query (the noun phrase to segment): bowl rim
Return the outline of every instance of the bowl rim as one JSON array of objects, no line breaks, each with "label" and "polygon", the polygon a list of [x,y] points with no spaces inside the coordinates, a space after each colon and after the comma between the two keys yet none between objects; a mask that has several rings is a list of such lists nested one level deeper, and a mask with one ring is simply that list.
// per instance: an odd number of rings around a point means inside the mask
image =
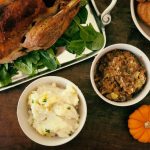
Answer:
[{"label": "bowl rim", "polygon": [[[65,78],[57,76],[44,76],[46,77],[39,78],[32,82],[25,88],[20,97],[18,102],[17,109],[17,116],[18,122],[22,130],[27,137],[33,141],[41,145],[48,146],[57,146],[62,145],[66,143],[67,143],[75,138],[81,131],[84,126],[85,122],[86,122],[87,114],[87,106],[85,98],[82,92],[76,84],[75,84],[71,81]],[[72,136],[66,138],[62,138],[62,140],[58,137],[60,140],[60,142],[58,142],[55,144],[51,143],[47,144],[41,142],[39,138],[39,140],[35,140],[30,134],[25,131],[27,131],[27,127],[25,130],[25,127],[23,125],[23,121],[21,121],[21,119],[22,115],[21,115],[20,111],[23,112],[23,110],[20,110],[21,105],[23,105],[23,101],[25,101],[26,100],[21,98],[25,95],[28,89],[29,88],[35,89],[33,88],[37,87],[34,85],[39,82],[41,82],[45,80],[48,79],[50,79],[50,83],[54,82],[51,80],[56,79],[60,81],[61,80],[65,82],[64,85],[64,86],[68,83],[72,85],[73,85],[73,86],[76,90],[78,94],[80,102],[82,102],[82,104],[81,108],[83,112],[82,113],[82,120],[80,117],[80,121],[78,129],[72,134]],[[33,130],[34,132],[34,129],[33,127],[29,125]],[[42,138],[43,136],[39,134],[41,137]]]},{"label": "bowl rim", "polygon": [[135,14],[134,1],[135,0],[130,0],[130,7],[132,19],[135,25],[144,37],[150,41],[150,37],[140,26],[138,22]]},{"label": "bowl rim", "polygon": [[[150,89],[150,69],[149,67],[144,65],[147,72],[147,80],[143,90],[141,91],[140,92],[136,98],[137,99],[133,98],[132,99],[125,102],[115,102],[108,99],[101,94],[98,90],[95,83],[94,78],[95,73],[95,69],[97,65],[97,63],[102,56],[111,51],[118,49],[129,51],[134,54],[134,55],[138,57],[138,56],[141,57],[141,56],[145,58],[143,59],[142,59],[144,63],[148,63],[150,66],[150,62],[148,58],[145,54],[145,53],[141,51],[141,50],[136,47],[129,44],[119,43],[120,44],[115,44],[111,45],[100,51],[96,57],[94,59],[91,66],[90,74],[90,78],[92,86],[97,95],[103,100],[108,103],[115,106],[121,106],[119,107],[129,106],[133,105],[139,102],[144,99],[145,96],[149,93]],[[136,51],[135,51],[131,49],[136,49]],[[140,54],[137,54],[138,53]]]}]

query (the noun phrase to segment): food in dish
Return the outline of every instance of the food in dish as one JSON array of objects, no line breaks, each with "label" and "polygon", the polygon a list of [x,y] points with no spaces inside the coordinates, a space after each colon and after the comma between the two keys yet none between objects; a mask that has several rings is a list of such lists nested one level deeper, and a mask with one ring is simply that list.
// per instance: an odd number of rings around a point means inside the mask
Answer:
[{"label": "food in dish", "polygon": [[137,8],[137,12],[142,21],[145,22],[149,27],[150,25],[150,1],[138,0],[140,1],[137,1],[141,3],[138,3]]},{"label": "food in dish", "polygon": [[99,60],[95,74],[95,77],[94,77],[96,85],[101,94],[105,96],[107,98],[113,101],[123,102],[124,101],[130,100],[136,93],[142,89],[146,81],[146,72],[145,68],[141,65],[137,59],[131,52],[123,50],[114,50],[106,54]]},{"label": "food in dish", "polygon": [[3,2],[0,3],[0,9],[1,13],[0,20],[0,64],[11,62],[21,56],[26,55],[30,51],[42,49],[46,49],[52,46],[57,40],[63,34],[70,24],[70,23],[79,10],[79,4],[80,0],[57,0],[53,1],[49,0],[51,7],[46,7],[46,6],[43,0],[16,0],[14,1],[12,0],[7,3]]},{"label": "food in dish", "polygon": [[54,83],[50,84],[44,85],[42,85],[35,90],[31,92],[31,93],[28,98],[29,117],[28,121],[31,126],[40,134],[44,136],[48,136],[52,137],[56,136],[61,137],[68,137],[72,135],[77,129],[79,126],[79,114],[78,109],[79,101],[78,94],[74,87],[70,84],[66,84],[66,88],[62,88],[58,86]]}]

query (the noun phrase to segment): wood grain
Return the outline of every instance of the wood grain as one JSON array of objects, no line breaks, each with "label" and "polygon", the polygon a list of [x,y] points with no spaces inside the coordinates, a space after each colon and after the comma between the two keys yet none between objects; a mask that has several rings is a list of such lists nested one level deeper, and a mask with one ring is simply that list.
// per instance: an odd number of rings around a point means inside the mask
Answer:
[{"label": "wood grain", "polygon": [[[24,89],[30,82],[0,93],[0,150],[64,150],[128,150],[146,150],[150,149],[150,144],[143,144],[138,142],[131,137],[128,131],[127,125],[127,121],[129,114],[142,104],[150,104],[150,93],[145,97],[143,101],[133,106],[123,108],[112,106],[102,101],[95,93],[92,88],[90,81],[89,73],[91,65],[93,58],[82,63],[75,65],[71,67],[57,72],[50,75],[55,75],[64,77],[72,81],[77,84],[84,94],[87,102],[88,110],[87,120],[85,125],[81,133],[72,141],[64,145],[57,147],[47,147],[39,145],[33,142],[28,138],[24,134],[19,126],[17,119],[16,114],[17,103],[20,95]],[[139,32],[135,27],[130,15],[130,11],[129,0],[119,0],[115,8],[112,12],[112,20],[111,24],[106,27],[107,39],[107,45],[118,43],[128,43],[136,46],[145,52],[150,59],[150,42],[145,39]],[[96,0],[98,6],[101,12],[106,8],[110,1],[102,0]]]}]

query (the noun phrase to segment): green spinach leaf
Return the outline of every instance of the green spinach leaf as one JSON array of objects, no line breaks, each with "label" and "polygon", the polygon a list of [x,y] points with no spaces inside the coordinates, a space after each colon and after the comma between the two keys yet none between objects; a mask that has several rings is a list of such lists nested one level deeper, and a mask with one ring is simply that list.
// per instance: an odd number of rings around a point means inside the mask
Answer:
[{"label": "green spinach leaf", "polygon": [[73,40],[75,41],[71,41],[69,44],[68,43],[66,47],[69,52],[79,55],[82,54],[85,48],[85,42],[82,40]]},{"label": "green spinach leaf", "polygon": [[80,10],[77,16],[80,18],[80,24],[85,24],[87,20],[88,14],[88,12],[86,8],[85,7],[81,7],[83,8],[80,8]]},{"label": "green spinach leaf", "polygon": [[11,77],[10,73],[9,75],[7,68],[8,69],[6,66],[8,65],[1,65],[0,68],[0,87],[5,86],[12,82]]},{"label": "green spinach leaf", "polygon": [[27,75],[31,75],[35,72],[32,64],[30,61],[28,61],[18,60],[14,62],[15,68],[22,72],[22,73]]},{"label": "green spinach leaf", "polygon": [[101,49],[104,43],[104,38],[102,34],[101,33],[97,33],[97,36],[95,40],[90,42],[86,42],[86,47],[91,50],[96,50]]},{"label": "green spinach leaf", "polygon": [[83,40],[87,42],[94,41],[97,37],[97,33],[93,27],[92,24],[90,24],[86,26],[84,27],[85,26],[81,26],[80,35]]},{"label": "green spinach leaf", "polygon": [[53,70],[57,68],[57,63],[55,57],[51,54],[46,51],[40,51],[40,55],[41,59],[40,61],[44,64],[43,65],[47,67],[48,69]]}]

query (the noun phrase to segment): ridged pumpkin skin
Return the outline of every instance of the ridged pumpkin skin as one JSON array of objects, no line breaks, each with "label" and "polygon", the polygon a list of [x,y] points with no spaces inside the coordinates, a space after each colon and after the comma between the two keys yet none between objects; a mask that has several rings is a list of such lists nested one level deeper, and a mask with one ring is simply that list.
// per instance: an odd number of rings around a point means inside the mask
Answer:
[{"label": "ridged pumpkin skin", "polygon": [[146,143],[150,143],[150,105],[143,105],[140,107],[132,113],[129,117],[128,122],[128,126],[130,134],[132,135],[135,140],[136,138],[139,142]]}]

